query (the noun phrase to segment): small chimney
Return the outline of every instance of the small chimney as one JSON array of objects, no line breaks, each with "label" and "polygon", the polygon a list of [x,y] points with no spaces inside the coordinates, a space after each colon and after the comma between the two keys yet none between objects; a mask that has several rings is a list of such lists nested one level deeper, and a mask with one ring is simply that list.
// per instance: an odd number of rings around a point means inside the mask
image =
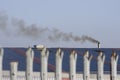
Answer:
[{"label": "small chimney", "polygon": [[98,42],[98,48],[100,48],[100,42]]}]

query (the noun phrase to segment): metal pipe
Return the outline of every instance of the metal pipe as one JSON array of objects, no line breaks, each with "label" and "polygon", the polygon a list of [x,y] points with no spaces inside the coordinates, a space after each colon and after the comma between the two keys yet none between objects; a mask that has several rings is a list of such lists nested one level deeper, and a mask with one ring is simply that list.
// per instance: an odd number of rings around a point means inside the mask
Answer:
[{"label": "metal pipe", "polygon": [[100,42],[98,42],[98,48],[100,48]]}]

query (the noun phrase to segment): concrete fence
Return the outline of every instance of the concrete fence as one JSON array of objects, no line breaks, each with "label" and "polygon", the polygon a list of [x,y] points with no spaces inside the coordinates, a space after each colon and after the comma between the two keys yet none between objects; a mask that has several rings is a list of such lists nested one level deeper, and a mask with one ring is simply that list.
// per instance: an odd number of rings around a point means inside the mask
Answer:
[{"label": "concrete fence", "polygon": [[33,72],[33,67],[34,51],[33,52],[32,48],[28,48],[28,50],[26,52],[26,71],[18,71],[17,66],[20,64],[16,61],[10,62],[10,71],[3,71],[2,68],[2,62],[4,53],[4,49],[2,47],[0,50],[0,80],[119,80],[120,78],[120,74],[117,74],[117,69],[118,55],[114,52],[112,53],[111,58],[111,74],[104,74],[104,67],[105,55],[101,52],[99,52],[99,54],[97,58],[97,63],[98,69],[97,74],[90,74],[90,64],[92,57],[92,55],[89,55],[89,51],[86,51],[83,56],[83,72],[81,73],[76,73],[76,67],[77,53],[74,51],[71,52],[69,56],[70,62],[70,72],[68,73],[63,73],[62,70],[62,61],[64,54],[64,52],[60,49],[57,50],[56,55],[56,68],[55,72],[48,72],[47,67],[48,64],[49,50],[45,47],[41,48],[37,48],[41,51],[41,58],[40,56],[41,66],[41,72]]}]

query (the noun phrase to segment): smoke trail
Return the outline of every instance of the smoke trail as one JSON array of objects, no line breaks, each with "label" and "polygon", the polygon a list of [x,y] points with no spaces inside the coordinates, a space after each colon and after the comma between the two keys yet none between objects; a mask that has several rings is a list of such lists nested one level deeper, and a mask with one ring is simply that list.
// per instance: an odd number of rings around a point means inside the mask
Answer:
[{"label": "smoke trail", "polygon": [[82,36],[82,38],[84,41],[87,40],[94,43],[99,43],[99,41],[94,39],[94,38],[87,36]]},{"label": "smoke trail", "polygon": [[57,29],[54,29],[53,31],[53,35],[50,35],[48,38],[52,41],[60,40],[67,41],[71,41],[72,40],[76,42],[82,42],[89,41],[93,43],[99,43],[99,41],[94,39],[94,38],[87,36],[84,35],[81,37],[73,35],[73,33],[67,33],[61,32]]},{"label": "smoke trail", "polygon": [[45,32],[50,31],[48,28],[38,27],[36,24],[26,25],[24,21],[25,20],[19,20],[14,18],[12,21],[12,25],[15,27],[16,27],[17,32],[16,35],[19,36],[19,35],[28,37],[33,38],[40,38],[42,34],[43,36],[45,33]]},{"label": "smoke trail", "polygon": [[1,12],[0,13],[0,30],[2,30],[2,31],[6,29],[7,25],[8,17],[7,15]]},{"label": "smoke trail", "polygon": [[[9,34],[9,35],[17,37],[15,36],[22,36],[33,39],[35,38],[36,39],[40,39],[42,35],[43,36],[46,36],[48,40],[53,42],[56,41],[62,41],[60,40],[65,41],[70,41],[81,42],[85,42],[86,40],[91,42],[94,43],[98,43],[99,41],[94,39],[94,38],[87,36],[85,36],[85,35],[81,37],[73,35],[72,31],[71,33],[66,33],[59,30],[55,28],[51,29],[45,27],[45,28],[35,25],[37,24],[26,25],[25,21],[24,20],[20,20],[15,18],[11,20],[10,23],[11,23],[13,28],[11,29],[14,29],[15,33],[14,31],[14,36],[13,34]],[[8,25],[7,20],[8,19],[7,15],[1,15],[0,13],[0,29],[4,30],[2,29],[6,30],[8,29]]]}]

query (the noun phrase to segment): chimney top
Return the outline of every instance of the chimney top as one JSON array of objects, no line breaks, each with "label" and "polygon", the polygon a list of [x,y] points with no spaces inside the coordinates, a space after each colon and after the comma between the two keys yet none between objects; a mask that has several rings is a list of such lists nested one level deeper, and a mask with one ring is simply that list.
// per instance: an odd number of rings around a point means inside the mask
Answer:
[{"label": "chimney top", "polygon": [[100,48],[100,42],[98,42],[98,48]]}]

